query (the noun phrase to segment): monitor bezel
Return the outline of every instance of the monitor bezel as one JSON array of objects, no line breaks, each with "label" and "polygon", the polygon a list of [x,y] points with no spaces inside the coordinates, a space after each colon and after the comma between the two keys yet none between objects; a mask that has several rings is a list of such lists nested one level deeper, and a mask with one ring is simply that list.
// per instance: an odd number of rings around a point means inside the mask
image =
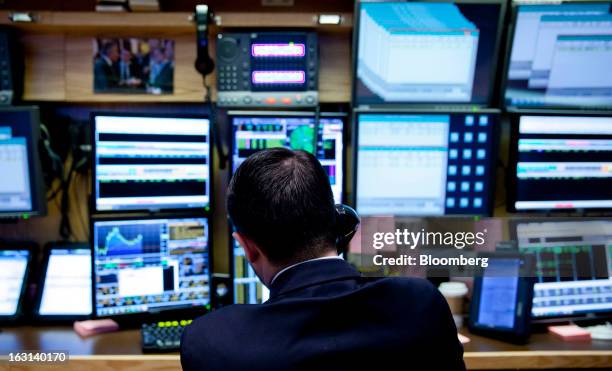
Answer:
[{"label": "monitor bezel", "polygon": [[[595,217],[582,218],[578,217],[558,217],[560,216],[550,217],[541,216],[532,218],[522,217],[509,219],[508,226],[510,240],[516,241],[516,248],[519,254],[521,253],[521,249],[518,243],[518,226],[521,224],[546,223],[580,222],[605,221],[609,221],[609,218]],[[612,310],[597,311],[577,313],[562,315],[536,316],[531,315],[531,323],[538,324],[565,322],[573,320],[581,320],[599,318],[612,318]]]},{"label": "monitor bezel", "polygon": [[538,111],[560,111],[570,115],[573,112],[583,112],[585,113],[603,111],[612,111],[612,105],[603,107],[593,106],[559,106],[551,105],[531,106],[509,105],[506,100],[506,93],[508,82],[508,75],[515,35],[516,25],[520,6],[538,6],[547,5],[554,6],[568,4],[588,4],[609,3],[612,9],[612,0],[587,0],[583,1],[577,0],[560,0],[548,3],[544,1],[540,2],[516,1],[510,0],[509,13],[509,20],[507,32],[505,54],[502,67],[502,74],[498,100],[499,98],[500,107],[504,108],[507,112],[519,112],[524,113]]},{"label": "monitor bezel", "polygon": [[415,2],[432,3],[443,3],[487,5],[488,4],[499,5],[499,14],[495,39],[495,44],[493,50],[492,64],[489,77],[488,96],[485,102],[481,103],[463,102],[420,102],[416,101],[412,102],[392,102],[388,103],[384,102],[372,104],[363,104],[358,101],[357,90],[356,91],[358,81],[357,74],[360,12],[362,3],[401,3],[412,2],[404,0],[388,1],[364,0],[356,0],[353,13],[352,59],[351,64],[352,69],[351,90],[351,100],[353,107],[361,109],[376,109],[380,108],[401,109],[405,107],[409,107],[427,110],[437,109],[444,110],[450,110],[462,107],[477,108],[481,108],[494,107],[497,98],[496,89],[498,81],[497,71],[501,62],[500,48],[502,39],[502,34],[505,29],[505,23],[507,3],[505,0],[421,0]]},{"label": "monitor bezel", "polygon": [[[156,321],[161,319],[192,318],[205,314],[211,311],[213,300],[213,289],[212,280],[214,269],[214,250],[212,245],[213,223],[213,217],[195,213],[176,213],[171,216],[167,215],[143,216],[129,215],[131,216],[120,216],[112,217],[104,215],[95,216],[90,218],[90,230],[91,235],[90,240],[92,272],[92,313],[91,317],[95,319],[111,318],[118,322],[121,327],[134,327],[146,322]],[[106,315],[99,315],[97,311],[96,302],[96,268],[94,228],[96,222],[134,221],[141,220],[171,220],[175,219],[205,219],[208,224],[208,261],[209,277],[208,281],[209,293],[209,300],[208,304],[201,306],[184,307],[180,308],[172,307],[165,309],[135,313],[129,313]]]},{"label": "monitor bezel", "polygon": [[[35,301],[32,313],[33,313],[34,320],[40,323],[71,323],[77,320],[83,320],[91,318],[93,311],[93,307],[91,313],[86,315],[80,314],[59,314],[55,315],[43,314],[45,315],[40,314],[40,307],[45,286],[50,256],[53,250],[71,250],[84,249],[88,250],[90,259],[92,259],[92,254],[91,245],[85,242],[68,242],[64,243],[60,242],[50,242],[44,246],[43,257],[40,269],[40,275],[38,282]],[[86,299],[91,303],[91,296]],[[90,275],[90,280],[93,278]]]},{"label": "monitor bezel", "polygon": [[[213,123],[209,114],[177,114],[173,113],[165,114],[151,113],[129,112],[97,111],[90,113],[90,123],[91,127],[90,134],[90,139],[92,148],[91,159],[91,165],[92,186],[90,200],[90,209],[92,213],[104,215],[123,214],[138,215],[144,217],[150,216],[173,215],[176,213],[202,213],[207,216],[213,215],[214,210],[213,206],[214,192],[214,155],[213,146],[215,146],[213,135]],[[97,199],[96,195],[97,191],[96,153],[97,149],[96,140],[96,117],[124,117],[182,119],[200,119],[207,120],[209,124],[208,133],[208,160],[209,178],[208,183],[209,201],[207,206],[190,208],[186,207],[180,208],[167,208],[163,207],[155,208],[139,208],[100,210],[97,209]]]},{"label": "monitor bezel", "polygon": [[541,116],[548,117],[552,116],[567,117],[608,117],[612,118],[612,112],[607,113],[598,111],[569,112],[557,110],[548,110],[544,111],[538,110],[529,110],[527,111],[514,111],[508,112],[508,117],[510,121],[510,138],[509,159],[506,174],[506,208],[508,212],[513,213],[539,215],[549,215],[553,214],[560,215],[566,214],[578,216],[585,216],[601,214],[608,215],[612,214],[612,208],[568,208],[556,209],[552,208],[532,209],[516,209],[515,204],[518,200],[518,182],[516,174],[517,170],[518,156],[519,124],[522,116]]},{"label": "monitor bezel", "polygon": [[23,320],[27,319],[29,313],[30,299],[28,296],[29,287],[32,282],[33,276],[32,270],[36,260],[35,257],[38,247],[34,242],[10,242],[8,243],[0,243],[0,251],[28,251],[28,255],[21,290],[16,309],[15,314],[9,315],[0,315],[0,324],[5,325],[19,325]]},{"label": "monitor bezel", "polygon": [[19,113],[21,112],[29,114],[29,122],[31,133],[31,137],[27,138],[28,144],[28,156],[33,157],[28,159],[29,163],[33,164],[33,168],[29,168],[30,184],[30,188],[32,203],[32,209],[29,211],[0,211],[0,219],[7,218],[23,218],[27,219],[31,216],[45,216],[47,212],[47,200],[40,156],[39,144],[40,140],[40,109],[36,106],[8,106],[4,107],[0,107],[0,113],[5,112]]},{"label": "monitor bezel", "polygon": [[394,214],[393,217],[435,217],[439,218],[450,217],[485,217],[492,216],[495,210],[495,198],[497,182],[497,168],[499,156],[500,128],[501,113],[499,109],[489,108],[485,108],[477,110],[469,109],[464,110],[446,111],[414,109],[405,109],[401,110],[388,108],[390,109],[367,110],[355,109],[354,111],[352,131],[352,172],[351,176],[352,182],[352,191],[351,206],[357,211],[357,197],[358,189],[357,185],[358,165],[358,152],[359,116],[365,114],[387,114],[410,115],[414,114],[435,115],[448,115],[450,116],[460,114],[481,114],[496,115],[497,117],[491,130],[493,138],[491,143],[493,150],[492,156],[489,163],[490,167],[490,172],[489,181],[491,192],[486,208],[487,212],[480,214],[452,214],[430,215],[412,215]]}]

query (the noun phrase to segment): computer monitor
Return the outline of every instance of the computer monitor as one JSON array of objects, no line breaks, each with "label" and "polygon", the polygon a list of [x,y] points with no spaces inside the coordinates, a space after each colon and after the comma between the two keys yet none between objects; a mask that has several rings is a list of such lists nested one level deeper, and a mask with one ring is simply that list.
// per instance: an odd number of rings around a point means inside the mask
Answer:
[{"label": "computer monitor", "polygon": [[210,123],[207,118],[200,116],[169,116],[133,115],[113,113],[97,113],[92,115],[93,131],[94,210],[98,212],[137,210],[156,211],[162,209],[200,209],[208,211],[210,207],[211,159]]},{"label": "computer monitor", "polygon": [[513,27],[505,90],[505,103],[506,107],[527,108],[612,108],[612,75],[609,70],[612,60],[612,2],[608,1],[594,2],[557,2],[546,4],[520,4],[513,8]]},{"label": "computer monitor", "polygon": [[0,247],[0,282],[3,282],[0,286],[0,321],[14,319],[18,317],[22,314],[22,307],[26,290],[28,273],[30,268],[30,263],[32,259],[32,252],[31,248],[10,248]]},{"label": "computer monitor", "polygon": [[612,209],[612,116],[564,116],[549,114],[514,115],[512,142],[511,169],[508,206],[511,211],[572,211],[578,209],[587,209],[608,210]]},{"label": "computer monitor", "polygon": [[131,314],[146,314],[157,313],[168,310],[201,310],[210,308],[210,287],[211,257],[209,224],[208,219],[199,217],[186,217],[182,218],[163,218],[94,220],[92,229],[93,237],[93,270],[94,314],[98,316],[119,316]]},{"label": "computer monitor", "polygon": [[37,107],[1,107],[0,112],[0,174],[10,174],[10,176],[5,176],[0,184],[0,217],[28,217],[34,215],[44,215],[46,211],[46,200],[38,149],[39,139],[39,113]]},{"label": "computer monitor", "polygon": [[495,167],[497,159],[497,131],[498,113],[495,109],[468,113],[402,112],[357,113],[354,133],[355,163],[355,202],[358,213],[363,216],[374,215],[420,216],[465,214],[463,215],[491,215],[493,203]]},{"label": "computer monitor", "polygon": [[91,315],[92,307],[91,248],[86,244],[80,244],[63,243],[50,245],[46,249],[43,263],[42,278],[39,288],[38,304],[35,314],[40,319],[61,319],[72,320],[85,318]]},{"label": "computer monitor", "polygon": [[233,260],[234,282],[234,303],[239,304],[259,304],[268,300],[270,295],[269,289],[263,285],[250,264],[246,258],[243,248],[232,238]]},{"label": "computer monitor", "polygon": [[346,115],[342,113],[323,113],[319,115],[318,126],[316,116],[313,112],[283,112],[279,111],[263,112],[231,111],[228,114],[232,123],[231,138],[231,163],[232,173],[249,155],[264,149],[279,147],[308,151],[316,156],[328,174],[336,203],[341,203],[343,198],[344,169],[345,165],[343,142],[343,132]]},{"label": "computer monitor", "polygon": [[487,106],[491,102],[499,42],[505,11],[505,1],[500,0],[469,1],[425,1],[405,2],[357,1],[354,48],[356,52],[353,100],[356,106],[366,105],[420,103],[428,104],[441,103],[463,104]]},{"label": "computer monitor", "polygon": [[573,316],[599,312],[612,312],[612,220],[590,220],[588,221],[562,221],[534,222],[524,221],[516,224],[516,236],[520,252],[534,255],[536,263],[536,278],[532,311],[532,318],[543,318]]}]

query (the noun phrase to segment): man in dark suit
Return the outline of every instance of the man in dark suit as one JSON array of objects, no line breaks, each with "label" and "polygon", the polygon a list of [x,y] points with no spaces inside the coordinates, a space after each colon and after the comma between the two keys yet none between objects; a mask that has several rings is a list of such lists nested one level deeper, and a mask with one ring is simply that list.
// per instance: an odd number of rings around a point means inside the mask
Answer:
[{"label": "man in dark suit", "polygon": [[227,202],[228,212],[236,231],[234,236],[244,249],[247,258],[262,281],[271,290],[270,299],[262,305],[232,305],[213,312],[194,321],[184,332],[181,347],[181,361],[184,370],[392,370],[465,370],[463,352],[448,305],[436,288],[425,280],[404,278],[366,278],[336,255],[335,243],[338,236],[333,196],[327,175],[316,158],[309,153],[278,148],[259,152],[242,162],[229,184]]},{"label": "man in dark suit", "polygon": [[119,59],[119,52],[118,45],[113,42],[105,42],[101,47],[98,57],[95,58],[94,65],[94,92],[106,92],[116,90],[119,86],[119,75],[117,67],[117,63]]}]

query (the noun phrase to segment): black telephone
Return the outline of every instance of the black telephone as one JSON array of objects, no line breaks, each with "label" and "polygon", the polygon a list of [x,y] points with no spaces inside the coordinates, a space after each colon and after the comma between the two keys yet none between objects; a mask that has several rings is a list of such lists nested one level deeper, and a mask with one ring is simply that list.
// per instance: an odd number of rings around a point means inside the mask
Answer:
[{"label": "black telephone", "polygon": [[208,5],[200,4],[195,7],[195,17],[197,40],[197,57],[195,63],[196,70],[205,77],[214,71],[215,65],[209,53],[209,42],[208,38],[209,34],[208,31],[210,22],[212,18],[212,12],[209,11]]}]

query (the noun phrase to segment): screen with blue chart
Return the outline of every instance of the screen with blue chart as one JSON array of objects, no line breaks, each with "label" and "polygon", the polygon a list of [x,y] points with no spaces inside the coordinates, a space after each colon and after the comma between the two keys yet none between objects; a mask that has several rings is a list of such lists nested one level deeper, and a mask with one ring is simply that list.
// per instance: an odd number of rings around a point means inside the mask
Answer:
[{"label": "screen with blue chart", "polygon": [[94,186],[96,211],[125,210],[150,210],[167,209],[208,208],[210,200],[210,141],[209,120],[204,118],[168,117],[148,117],[97,115],[94,119],[94,159],[95,179]]},{"label": "screen with blue chart", "polygon": [[360,1],[358,9],[356,73],[354,98],[357,105],[373,105],[385,103],[445,103],[488,104],[491,97],[492,79],[495,66],[502,2],[490,1],[475,3],[428,2],[374,2]]},{"label": "screen with blue chart", "polygon": [[[344,116],[335,117],[329,114],[322,114],[317,128],[315,123],[316,119],[313,114],[296,115],[296,113],[288,114],[255,115],[246,113],[242,114],[234,113],[232,117],[233,134],[232,139],[232,168],[233,172],[249,155],[266,148],[283,147],[298,150],[304,150],[314,154],[328,174],[336,203],[342,203],[344,157],[343,136]],[[263,286],[245,257],[243,249],[232,238],[232,246],[234,258],[234,294],[236,303],[254,304],[266,301],[269,295],[268,289]]]},{"label": "screen with blue chart", "polygon": [[93,227],[95,287],[95,299],[96,313],[103,316],[132,313],[141,313],[156,309],[204,306],[209,304],[209,232],[207,219],[198,218],[186,219],[154,219],[103,221],[95,221]]},{"label": "screen with blue chart", "polygon": [[508,67],[505,100],[506,106],[528,108],[549,107],[570,108],[593,107],[599,108],[612,107],[612,75],[609,68],[612,63],[612,2],[569,2],[558,4],[525,4],[517,6],[513,38]]},{"label": "screen with blue chart", "polygon": [[493,182],[496,160],[495,137],[498,113],[358,113],[356,127],[356,183],[355,187],[357,211],[362,215],[420,216],[465,214],[470,215],[486,215],[492,212]]}]

